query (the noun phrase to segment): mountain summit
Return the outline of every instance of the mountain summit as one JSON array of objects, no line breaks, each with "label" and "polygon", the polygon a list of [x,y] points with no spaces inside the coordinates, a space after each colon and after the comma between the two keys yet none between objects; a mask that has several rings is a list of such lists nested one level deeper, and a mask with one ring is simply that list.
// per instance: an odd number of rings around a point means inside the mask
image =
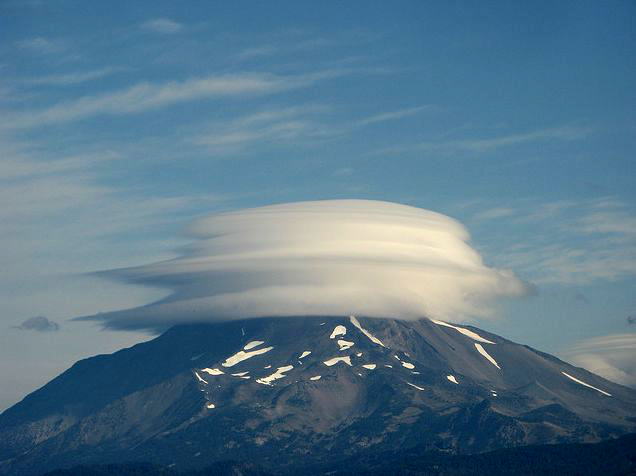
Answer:
[{"label": "mountain summit", "polygon": [[636,392],[548,355],[477,328],[427,319],[411,321],[346,317],[276,317],[174,327],[155,339],[109,355],[101,355],[80,361],[55,379],[0,415],[0,474],[38,474],[56,468],[84,464],[143,461],[184,469],[203,467],[220,460],[255,461],[267,469],[300,466],[372,453],[418,448],[455,454],[468,454],[531,444],[598,441],[636,431]]}]

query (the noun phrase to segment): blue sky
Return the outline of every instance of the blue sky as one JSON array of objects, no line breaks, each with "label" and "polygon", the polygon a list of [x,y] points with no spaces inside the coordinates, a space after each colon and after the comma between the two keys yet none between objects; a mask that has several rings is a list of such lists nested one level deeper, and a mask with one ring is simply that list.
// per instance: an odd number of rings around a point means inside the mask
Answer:
[{"label": "blue sky", "polygon": [[[168,257],[188,241],[181,232],[190,221],[207,213],[275,203],[330,198],[365,198],[393,201],[442,212],[461,221],[471,232],[472,244],[490,265],[511,269],[536,289],[532,296],[500,302],[497,317],[477,324],[504,336],[568,358],[607,372],[627,372],[622,382],[634,384],[635,328],[626,319],[636,313],[636,206],[634,153],[636,142],[636,5],[632,2],[417,2],[187,2],[48,2],[6,0],[0,4],[0,258],[0,324],[0,409],[16,401],[79,359],[149,338],[136,332],[103,331],[89,323],[67,322],[71,317],[143,304],[160,296],[162,292],[99,280],[89,272],[142,264]],[[16,326],[37,315],[60,323],[59,331],[41,332]],[[621,358],[608,352],[617,338],[627,350]]]}]

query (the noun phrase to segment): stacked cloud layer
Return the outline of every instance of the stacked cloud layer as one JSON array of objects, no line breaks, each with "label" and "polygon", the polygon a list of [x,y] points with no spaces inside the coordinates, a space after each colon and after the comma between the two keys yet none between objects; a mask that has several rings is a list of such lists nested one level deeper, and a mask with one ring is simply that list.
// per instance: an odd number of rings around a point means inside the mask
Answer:
[{"label": "stacked cloud layer", "polygon": [[172,291],[168,297],[145,306],[81,318],[100,320],[109,328],[163,329],[174,324],[269,316],[324,315],[355,315],[417,319],[425,316],[458,321],[489,314],[488,301],[495,296],[524,294],[526,286],[511,273],[486,267],[479,255],[468,243],[469,235],[459,222],[439,213],[400,204],[366,200],[325,200],[274,205],[213,215],[195,222],[189,230],[195,241],[181,257],[153,264],[106,272],[107,276],[133,283],[166,288]]}]

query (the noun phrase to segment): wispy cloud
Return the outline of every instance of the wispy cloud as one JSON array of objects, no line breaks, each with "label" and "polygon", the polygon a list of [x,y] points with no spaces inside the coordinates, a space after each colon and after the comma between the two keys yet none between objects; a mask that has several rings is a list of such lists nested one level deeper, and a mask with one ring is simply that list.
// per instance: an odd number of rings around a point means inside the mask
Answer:
[{"label": "wispy cloud", "polygon": [[15,45],[19,48],[36,54],[47,55],[58,54],[64,52],[66,49],[66,44],[60,40],[41,37],[34,37],[18,41]]},{"label": "wispy cloud", "polygon": [[476,212],[473,217],[477,222],[498,221],[500,226],[510,223],[509,232],[504,235],[509,244],[498,246],[492,257],[499,265],[509,267],[527,276],[538,284],[588,284],[598,280],[612,280],[636,275],[636,224],[633,207],[612,197],[602,197],[595,199],[562,201],[539,204],[521,201]]},{"label": "wispy cloud", "polygon": [[407,117],[415,115],[423,111],[428,110],[433,107],[429,105],[424,105],[422,106],[413,107],[387,112],[381,113],[364,118],[359,121],[359,125],[369,125],[388,121],[397,120]]},{"label": "wispy cloud", "polygon": [[571,362],[615,382],[632,387],[636,387],[636,351],[636,334],[632,333],[616,334],[593,338],[579,342],[562,353],[565,358]]},{"label": "wispy cloud", "polygon": [[438,141],[425,141],[410,145],[389,148],[379,152],[385,153],[390,152],[417,151],[446,152],[468,151],[479,153],[492,151],[503,148],[538,142],[561,141],[571,141],[583,139],[589,135],[593,130],[589,127],[574,125],[564,125],[550,128],[546,128],[528,132],[518,133],[481,138],[457,139]]},{"label": "wispy cloud", "polygon": [[295,145],[299,144],[300,139],[309,139],[328,136],[334,134],[335,130],[317,120],[318,114],[325,112],[328,108],[312,105],[293,107],[267,110],[254,113],[232,120],[219,122],[209,125],[206,132],[198,134],[193,140],[195,144],[205,147],[212,151],[221,152],[249,148],[258,143],[284,142],[293,140]]},{"label": "wispy cloud", "polygon": [[145,82],[137,84],[125,89],[97,95],[85,96],[75,100],[58,104],[47,109],[25,113],[17,113],[2,125],[3,129],[33,127],[56,123],[70,122],[98,115],[121,115],[137,113],[189,101],[219,97],[239,97],[265,95],[307,86],[318,81],[349,73],[347,71],[330,70],[300,75],[284,75],[252,73],[241,73],[211,76],[161,83]]},{"label": "wispy cloud", "polygon": [[184,28],[183,24],[167,18],[154,18],[156,19],[151,19],[141,24],[141,28],[145,30],[150,31],[157,33],[164,34],[173,34],[179,32]]},{"label": "wispy cloud", "polygon": [[82,83],[114,74],[126,70],[126,68],[106,67],[95,70],[62,74],[48,75],[35,78],[31,78],[24,81],[28,84],[39,85],[66,86]]}]

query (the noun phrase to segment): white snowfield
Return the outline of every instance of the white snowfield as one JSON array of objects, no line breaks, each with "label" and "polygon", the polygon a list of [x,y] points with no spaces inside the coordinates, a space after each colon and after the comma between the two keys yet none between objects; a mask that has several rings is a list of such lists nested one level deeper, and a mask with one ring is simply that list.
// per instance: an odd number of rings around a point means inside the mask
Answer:
[{"label": "white snowfield", "polygon": [[412,387],[413,387],[421,391],[424,391],[424,388],[418,386],[409,382],[405,382]]},{"label": "white snowfield", "polygon": [[321,379],[321,375],[317,375],[310,378],[311,381],[316,381],[320,379]]},{"label": "white snowfield", "polygon": [[381,346],[386,348],[386,347],[379,339],[374,336],[368,331],[362,327],[360,323],[355,316],[351,315],[350,318],[350,322],[357,328],[368,338],[374,343]]},{"label": "white snowfield", "polygon": [[431,319],[431,322],[438,325],[448,327],[456,330],[462,334],[470,338],[479,342],[490,344],[497,344],[493,342],[482,337],[476,333],[467,329],[450,324],[442,321]]},{"label": "white snowfield", "polygon": [[293,365],[289,365],[287,366],[279,367],[274,373],[266,377],[260,378],[255,381],[259,383],[265,385],[270,385],[274,381],[285,377],[287,376],[283,374],[293,369]]},{"label": "white snowfield", "polygon": [[459,384],[455,377],[452,375],[447,375],[447,377],[446,378],[451,382],[455,384]]},{"label": "white snowfield", "polygon": [[201,371],[209,374],[210,375],[221,375],[225,373],[221,370],[217,368],[212,368],[214,369],[208,368],[203,368],[205,369],[201,369]]},{"label": "white snowfield", "polygon": [[474,343],[475,347],[481,355],[482,355],[490,362],[496,367],[501,370],[501,368],[492,356],[478,343]]},{"label": "white snowfield", "polygon": [[345,356],[347,357],[335,357],[326,361],[322,362],[328,366],[332,366],[338,363],[339,362],[343,362],[350,366],[352,366],[350,358],[350,356]]},{"label": "white snowfield", "polygon": [[591,385],[576,378],[562,371],[561,373],[568,378],[577,383],[582,385],[593,389],[599,392],[604,395],[609,396],[613,396],[611,394]]},{"label": "white snowfield", "polygon": [[339,325],[335,327],[330,336],[330,339],[334,339],[336,337],[340,335],[345,335],[347,331],[346,327],[342,325]]},{"label": "white snowfield", "polygon": [[349,349],[350,348],[354,345],[354,342],[347,341],[345,340],[339,339],[337,342],[340,348],[340,351],[344,351]]},{"label": "white snowfield", "polygon": [[376,369],[376,364],[363,364],[362,367],[369,370],[372,370]]},{"label": "white snowfield", "polygon": [[307,356],[311,354],[311,351],[305,350],[307,351],[305,351],[300,355],[299,359],[302,359]]},{"label": "white snowfield", "polygon": [[209,383],[205,380],[195,371],[194,373],[197,378],[200,382],[202,382],[206,384],[208,384]]},{"label": "white snowfield", "polygon": [[246,352],[242,350],[232,356],[227,358],[225,362],[222,363],[222,366],[227,367],[232,367],[238,363],[248,359],[252,357],[266,353],[273,349],[275,347],[267,347],[259,349],[250,352]]},{"label": "white snowfield", "polygon": [[265,342],[263,341],[252,341],[248,343],[242,348],[245,350],[249,350],[255,347],[259,346]]}]

